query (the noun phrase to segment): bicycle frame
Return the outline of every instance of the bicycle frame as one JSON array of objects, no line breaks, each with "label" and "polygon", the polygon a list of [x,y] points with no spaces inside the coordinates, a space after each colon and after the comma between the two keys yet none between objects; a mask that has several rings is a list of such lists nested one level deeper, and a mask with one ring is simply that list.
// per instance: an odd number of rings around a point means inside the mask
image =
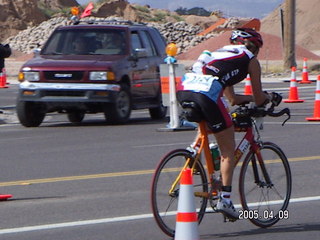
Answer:
[{"label": "bicycle frame", "polygon": [[[191,166],[192,174],[196,166],[197,161],[199,161],[202,152],[204,152],[206,162],[207,172],[209,179],[210,185],[213,179],[213,175],[215,171],[213,165],[213,160],[209,146],[209,139],[208,135],[213,133],[208,129],[206,121],[202,121],[198,123],[199,130],[194,145],[197,150],[196,156],[194,162],[190,165],[191,158],[187,159],[186,163],[179,174],[177,178],[173,183],[169,191],[170,196],[178,183],[179,183],[183,170]],[[262,157],[259,150],[259,143],[255,139],[254,132],[254,128],[258,134],[258,130],[256,126],[253,122],[253,126],[248,127],[244,129],[235,128],[235,132],[245,132],[245,134],[235,150],[235,167],[239,162],[243,155],[249,148],[254,153],[256,153],[257,159],[262,167],[263,173],[266,179],[268,184],[270,184],[270,179],[264,165]],[[253,161],[253,166],[256,177],[255,175],[256,181],[258,179],[256,167],[256,163]],[[196,196],[203,197],[207,197],[210,195],[198,193],[195,193]]]}]

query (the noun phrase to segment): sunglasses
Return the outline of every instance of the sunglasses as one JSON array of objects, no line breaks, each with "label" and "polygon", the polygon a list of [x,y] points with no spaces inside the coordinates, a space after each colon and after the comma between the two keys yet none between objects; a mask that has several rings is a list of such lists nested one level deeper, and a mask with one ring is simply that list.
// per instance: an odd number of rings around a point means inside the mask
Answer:
[{"label": "sunglasses", "polygon": [[239,37],[247,38],[252,37],[253,37],[252,35],[246,32],[239,30],[235,30],[232,32],[231,39],[233,40]]}]

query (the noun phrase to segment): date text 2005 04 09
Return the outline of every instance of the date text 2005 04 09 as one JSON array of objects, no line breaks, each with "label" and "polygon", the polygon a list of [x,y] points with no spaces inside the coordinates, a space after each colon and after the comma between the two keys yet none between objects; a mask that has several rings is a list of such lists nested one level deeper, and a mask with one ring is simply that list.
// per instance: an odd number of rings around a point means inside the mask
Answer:
[{"label": "date text 2005 04 09", "polygon": [[261,213],[260,214],[258,210],[239,210],[239,219],[268,219],[276,217],[276,218],[283,219],[288,219],[289,217],[289,211],[287,210],[280,210],[278,213],[278,215],[274,214],[274,212],[273,211],[265,210]]}]

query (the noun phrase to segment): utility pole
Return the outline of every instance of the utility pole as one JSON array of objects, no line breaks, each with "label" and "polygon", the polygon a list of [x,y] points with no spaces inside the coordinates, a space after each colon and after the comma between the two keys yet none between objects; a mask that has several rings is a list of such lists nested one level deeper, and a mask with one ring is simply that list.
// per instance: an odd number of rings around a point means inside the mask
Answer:
[{"label": "utility pole", "polygon": [[296,22],[295,18],[296,14],[296,0],[285,0],[284,22],[284,31],[283,35],[284,51],[284,68],[287,69],[291,69],[291,67],[296,67],[295,50],[295,28]]}]

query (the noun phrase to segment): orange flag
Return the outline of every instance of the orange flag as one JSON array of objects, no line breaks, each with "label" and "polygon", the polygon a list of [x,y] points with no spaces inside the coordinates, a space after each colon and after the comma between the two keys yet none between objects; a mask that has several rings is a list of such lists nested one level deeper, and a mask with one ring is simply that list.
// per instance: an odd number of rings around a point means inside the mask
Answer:
[{"label": "orange flag", "polygon": [[91,15],[91,11],[94,7],[93,3],[91,2],[90,2],[85,9],[81,15],[80,18],[83,18]]}]

